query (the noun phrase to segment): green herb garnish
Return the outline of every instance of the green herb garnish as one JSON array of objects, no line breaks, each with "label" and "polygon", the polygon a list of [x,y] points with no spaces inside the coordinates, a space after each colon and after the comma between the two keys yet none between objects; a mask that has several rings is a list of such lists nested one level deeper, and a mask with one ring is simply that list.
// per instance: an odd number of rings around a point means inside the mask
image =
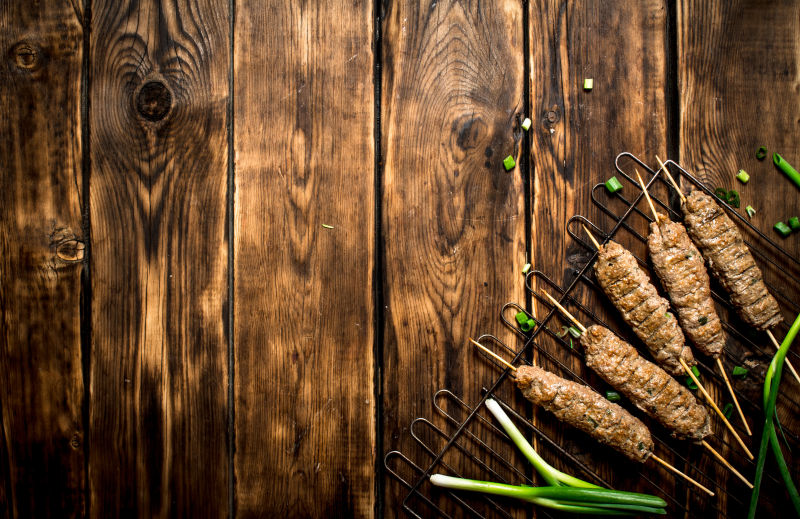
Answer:
[{"label": "green herb garnish", "polygon": [[526,131],[530,129],[532,123],[531,122],[530,118],[525,118],[523,122],[521,124],[522,129]]},{"label": "green herb garnish", "polygon": [[503,160],[503,164],[506,171],[510,171],[517,165],[513,156],[509,155]]},{"label": "green herb garnish", "polygon": [[584,81],[583,85],[583,89],[587,91],[591,91],[593,88],[593,78],[585,78]]},{"label": "green herb garnish", "polygon": [[749,181],[750,177],[748,173],[744,170],[742,169],[741,168],[736,176],[737,179],[744,184],[745,184]]},{"label": "green herb garnish", "polygon": [[797,216],[793,216],[788,219],[788,224],[790,228],[794,231],[800,230],[800,220]]},{"label": "green herb garnish", "polygon": [[733,370],[732,371],[732,375],[735,377],[745,378],[749,371],[748,369],[740,366],[734,366]]},{"label": "green herb garnish", "polygon": [[605,398],[611,402],[617,402],[621,401],[621,395],[616,391],[610,391],[610,390],[605,392]]},{"label": "green herb garnish", "polygon": [[763,146],[760,146],[756,153],[756,158],[759,160],[763,160],[767,155],[767,150],[766,146],[761,145]]},{"label": "green herb garnish", "polygon": [[605,182],[605,186],[609,193],[613,194],[621,190],[623,187],[619,180],[618,180],[616,176],[613,176]]},{"label": "green herb garnish", "polygon": [[723,407],[722,412],[724,416],[728,419],[730,419],[732,414],[733,406],[733,404],[729,402]]},{"label": "green herb garnish", "polygon": [[751,205],[747,205],[745,210],[749,218],[753,218],[752,217],[756,212],[756,211]]},{"label": "green herb garnish", "polygon": [[787,162],[778,154],[774,152],[773,157],[773,162],[796,186],[800,187],[800,174]]},{"label": "green herb garnish", "polygon": [[788,237],[791,233],[791,228],[783,222],[779,221],[780,222],[775,223],[774,228],[783,238]]}]

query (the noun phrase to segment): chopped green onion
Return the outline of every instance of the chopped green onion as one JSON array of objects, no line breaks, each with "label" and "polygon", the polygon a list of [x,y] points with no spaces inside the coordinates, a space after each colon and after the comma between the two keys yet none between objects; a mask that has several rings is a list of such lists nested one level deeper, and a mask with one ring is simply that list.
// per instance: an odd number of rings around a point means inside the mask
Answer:
[{"label": "chopped green onion", "polygon": [[730,419],[732,414],[733,406],[733,404],[729,402],[723,407],[722,412],[724,416],[728,419]]},{"label": "chopped green onion", "polygon": [[526,312],[522,311],[519,311],[515,316],[515,318],[519,325],[521,325],[529,320],[529,318]]},{"label": "chopped green onion", "polygon": [[531,267],[531,265],[530,263],[526,263],[523,268],[522,271],[523,274],[527,274],[529,271]]},{"label": "chopped green onion", "polygon": [[574,338],[578,338],[580,337],[582,332],[577,328],[573,326],[568,327],[568,331]]},{"label": "chopped green onion", "polygon": [[779,221],[774,225],[774,229],[784,238],[790,235],[791,233],[791,228],[784,223]]},{"label": "chopped green onion", "polygon": [[773,157],[774,164],[797,186],[800,187],[800,174],[787,162],[778,154],[774,152]]},{"label": "chopped green onion", "polygon": [[619,180],[618,180],[616,176],[613,176],[605,182],[605,186],[609,193],[613,194],[621,190],[623,187]]},{"label": "chopped green onion", "polygon": [[510,171],[517,165],[513,156],[509,155],[503,160],[503,164],[506,171]]},{"label": "chopped green onion", "polygon": [[749,206],[746,206],[746,212],[749,218],[753,218],[752,217],[756,212],[756,211],[751,205],[747,205]]},{"label": "chopped green onion", "polygon": [[573,341],[571,337],[569,340],[570,348],[570,349],[574,349]]},{"label": "chopped green onion", "polygon": [[788,223],[789,227],[794,231],[800,230],[800,219],[796,216],[792,216],[794,217],[789,218]]},{"label": "chopped green onion", "polygon": [[758,160],[762,160],[766,157],[767,153],[767,149],[766,146],[760,146],[756,153],[756,157]]},{"label": "chopped green onion", "polygon": [[525,118],[521,124],[522,129],[526,131],[530,129],[532,123],[531,122],[530,118]]},{"label": "chopped green onion", "polygon": [[559,338],[562,338],[568,334],[569,332],[569,327],[567,326],[562,326],[562,331],[555,335]]},{"label": "chopped green onion", "polygon": [[[693,390],[699,389],[698,388],[694,381],[691,377],[687,376],[686,378],[686,382],[687,386],[688,387]],[[692,372],[699,381],[700,378],[700,374],[699,370],[696,366],[692,366],[691,369]]]},{"label": "chopped green onion", "polygon": [[704,325],[707,324],[708,320],[709,319],[705,316],[701,316],[698,320],[698,321],[700,325]]},{"label": "chopped green onion", "polygon": [[585,78],[584,81],[583,85],[583,89],[587,91],[591,91],[593,88],[593,78]]},{"label": "chopped green onion", "polygon": [[720,198],[723,201],[727,202],[728,196],[728,192],[725,188],[717,187],[714,192],[716,196]]},{"label": "chopped green onion", "polygon": [[606,399],[610,401],[611,402],[617,402],[621,401],[621,396],[618,392],[614,391],[606,391],[605,395]]},{"label": "chopped green onion", "polygon": [[328,229],[333,229],[334,227],[332,225],[326,224],[322,224],[322,227]]},{"label": "chopped green onion", "polygon": [[740,207],[740,197],[739,193],[735,190],[730,190],[727,194],[727,203],[733,207],[738,208]]},{"label": "chopped green onion", "polygon": [[693,373],[699,380],[701,377],[701,375],[699,370],[696,365],[695,365],[691,367],[692,374]]},{"label": "chopped green onion", "polygon": [[749,181],[750,177],[748,173],[744,170],[742,169],[741,168],[736,176],[737,179],[744,184],[745,184]]},{"label": "chopped green onion", "polygon": [[732,371],[732,375],[735,377],[739,377],[744,378],[748,374],[749,370],[746,368],[739,366],[734,366],[733,370]]},{"label": "chopped green onion", "polygon": [[520,325],[520,329],[524,332],[528,332],[534,329],[536,325],[536,322],[532,319],[530,319]]}]

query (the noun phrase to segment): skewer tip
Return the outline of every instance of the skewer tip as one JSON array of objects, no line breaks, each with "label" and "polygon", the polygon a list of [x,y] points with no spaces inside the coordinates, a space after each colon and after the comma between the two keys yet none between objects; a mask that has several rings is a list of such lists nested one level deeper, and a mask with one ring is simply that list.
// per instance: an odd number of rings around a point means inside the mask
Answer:
[{"label": "skewer tip", "polygon": [[682,477],[686,480],[690,482],[713,497],[715,493],[700,483],[670,464],[664,460],[660,458],[653,453],[649,456],[655,461]]},{"label": "skewer tip", "polygon": [[567,317],[580,329],[582,333],[586,332],[587,328],[582,324],[553,297],[548,293],[542,289],[542,293]]},{"label": "skewer tip", "polygon": [[582,226],[592,242],[599,251],[601,247],[601,246],[597,240],[589,230],[587,226],[586,225],[582,223]]},{"label": "skewer tip", "polygon": [[469,339],[474,345],[500,362],[508,368],[515,372],[517,371],[517,368],[510,363],[478,342],[471,338]]}]

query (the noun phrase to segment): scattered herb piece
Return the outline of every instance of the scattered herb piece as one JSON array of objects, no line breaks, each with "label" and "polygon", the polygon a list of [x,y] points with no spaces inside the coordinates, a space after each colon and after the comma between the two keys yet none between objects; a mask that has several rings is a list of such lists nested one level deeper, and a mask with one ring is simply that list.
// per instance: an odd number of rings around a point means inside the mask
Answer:
[{"label": "scattered herb piece", "polygon": [[774,229],[784,238],[790,235],[791,233],[791,228],[783,222],[779,221],[774,225]]},{"label": "scattered herb piece", "polygon": [[722,200],[726,202],[727,202],[728,195],[728,191],[725,188],[717,187],[714,192],[716,196],[717,196]]},{"label": "scattered herb piece", "polygon": [[727,419],[731,418],[733,408],[733,404],[729,402],[724,406],[722,410],[723,414]]},{"label": "scattered herb piece", "polygon": [[731,206],[736,208],[740,208],[740,197],[739,193],[735,190],[730,190],[727,194],[727,203]]},{"label": "scattered herb piece", "polygon": [[583,85],[583,89],[587,91],[591,91],[593,88],[593,78],[585,78],[584,81]]},{"label": "scattered herb piece", "polygon": [[569,340],[570,348],[570,349],[574,349],[573,341],[571,337]]},{"label": "scattered herb piece", "polygon": [[792,216],[794,217],[789,218],[788,223],[789,227],[794,231],[800,230],[800,219],[796,216]]},{"label": "scattered herb piece", "polygon": [[605,182],[605,186],[609,193],[613,194],[621,190],[623,187],[619,180],[618,180],[616,176],[613,176]]},{"label": "scattered herb piece", "polygon": [[751,205],[747,205],[749,206],[746,206],[746,212],[749,218],[753,218],[752,217],[756,212],[756,211]]},{"label": "scattered herb piece", "polygon": [[523,268],[522,271],[523,274],[527,274],[529,271],[531,267],[531,265],[530,263],[526,263]]},{"label": "scattered herb piece", "polygon": [[529,318],[527,314],[525,312],[521,311],[520,310],[515,316],[516,321],[521,325],[526,322],[527,322]]},{"label": "scattered herb piece", "polygon": [[509,155],[503,160],[503,164],[506,171],[510,171],[517,165],[513,156]]},{"label": "scattered herb piece", "polygon": [[774,163],[796,186],[800,187],[800,174],[787,162],[777,153],[773,153],[773,159]]},{"label": "scattered herb piece", "polygon": [[[692,378],[687,376],[686,381],[687,387],[691,388],[690,389],[694,390],[699,389]],[[699,370],[696,365],[691,367],[692,372],[699,381],[700,378],[700,374]]]},{"label": "scattered herb piece", "polygon": [[535,328],[536,324],[534,320],[530,319],[525,322],[521,324],[520,325],[520,329],[524,332],[529,332]]},{"label": "scattered herb piece", "polygon": [[707,324],[708,320],[709,319],[705,316],[701,316],[698,320],[698,321],[700,325],[704,325]]},{"label": "scattered herb piece", "polygon": [[333,229],[334,227],[332,225],[326,224],[322,224],[322,227],[328,229]]},{"label": "scattered herb piece", "polygon": [[618,392],[614,391],[606,391],[605,395],[606,399],[610,401],[611,402],[617,402],[621,401],[621,396]]},{"label": "scattered herb piece", "polygon": [[749,181],[750,177],[748,173],[744,170],[742,169],[741,168],[736,176],[737,179],[744,184],[745,184]]},{"label": "scattered herb piece", "polygon": [[526,131],[528,131],[530,128],[532,123],[531,122],[530,118],[525,118],[521,124],[522,129]]},{"label": "scattered herb piece", "polygon": [[575,338],[579,338],[581,335],[581,331],[577,328],[573,326],[569,326],[568,330],[571,336]]},{"label": "scattered herb piece", "polygon": [[732,371],[732,375],[735,377],[745,378],[747,375],[749,371],[748,369],[741,366],[734,366],[733,370]]},{"label": "scattered herb piece", "polygon": [[696,365],[694,366],[692,366],[691,369],[692,373],[699,379],[701,378],[701,375],[699,370]]},{"label": "scattered herb piece", "polygon": [[763,146],[760,146],[756,153],[756,158],[759,160],[763,160],[767,155],[767,150],[766,146],[761,145]]},{"label": "scattered herb piece", "polygon": [[569,327],[567,326],[562,326],[562,331],[555,335],[559,338],[562,338],[568,334],[569,332]]}]

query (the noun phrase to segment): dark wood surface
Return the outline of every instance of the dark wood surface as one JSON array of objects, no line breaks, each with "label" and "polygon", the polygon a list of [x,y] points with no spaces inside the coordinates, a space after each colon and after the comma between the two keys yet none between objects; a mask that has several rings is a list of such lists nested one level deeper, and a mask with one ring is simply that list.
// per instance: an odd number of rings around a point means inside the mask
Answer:
[{"label": "dark wood surface", "polygon": [[[523,343],[499,318],[503,303],[514,302],[543,318],[548,308],[525,290],[522,264],[533,263],[532,289],[556,291],[543,276],[563,286],[591,256],[591,250],[565,234],[568,218],[580,213],[607,231],[614,223],[592,199],[592,187],[614,174],[614,157],[627,149],[654,167],[656,155],[678,161],[712,187],[736,188],[757,211],[751,222],[797,258],[799,238],[779,239],[770,226],[800,211],[800,192],[767,161],[754,159],[759,144],[798,165],[798,8],[793,2],[737,1],[566,2],[562,0],[310,2],[5,1],[0,9],[0,517],[239,517],[401,516],[407,490],[388,471],[414,481],[420,474],[395,457],[384,468],[385,453],[398,450],[426,470],[466,411],[502,373],[467,345],[468,338],[490,333],[517,352]],[[528,406],[506,379],[494,393],[567,452],[531,433],[541,454],[559,467],[624,488],[668,495],[673,516],[684,506],[703,516],[741,516],[750,493],[701,449],[664,438],[655,451],[718,490],[715,499],[702,496],[654,465],[628,465]],[[531,475],[527,463],[490,428],[491,418],[483,410],[446,454],[438,470],[517,481]],[[759,348],[732,341],[723,362],[751,367],[751,376],[734,382],[743,399],[758,403],[761,377],[773,349],[764,336],[744,331]],[[562,375],[574,373],[602,390],[603,382],[583,368],[579,350],[545,333],[526,356]],[[764,268],[791,319],[800,270],[785,258]],[[796,382],[786,373],[780,416],[791,444],[800,449]],[[589,281],[579,281],[574,297],[597,317],[624,329]],[[751,478],[752,469],[717,419],[715,445]],[[526,509],[508,502],[467,501],[480,515],[526,517]],[[787,506],[780,482],[766,480],[763,514]],[[452,516],[470,515],[466,507],[423,484],[421,489]],[[712,370],[702,372],[720,403],[729,400]],[[627,229],[618,238],[643,258],[646,250]],[[631,230],[645,234],[647,205],[630,220]],[[761,430],[758,406],[745,404],[754,430]],[[434,511],[418,498],[406,502],[425,517]],[[772,246],[754,233],[745,233],[761,251]],[[740,168],[752,175],[745,187],[733,178]],[[658,182],[652,193],[667,201],[667,187]],[[510,173],[501,164],[508,154],[518,162]],[[527,134],[518,125],[526,115],[534,123]],[[555,316],[547,326],[558,332],[564,321]],[[582,90],[583,78],[594,78],[593,91]],[[619,209],[600,189],[595,197]],[[592,316],[571,303],[583,320]],[[633,162],[619,164],[633,176]]]}]

